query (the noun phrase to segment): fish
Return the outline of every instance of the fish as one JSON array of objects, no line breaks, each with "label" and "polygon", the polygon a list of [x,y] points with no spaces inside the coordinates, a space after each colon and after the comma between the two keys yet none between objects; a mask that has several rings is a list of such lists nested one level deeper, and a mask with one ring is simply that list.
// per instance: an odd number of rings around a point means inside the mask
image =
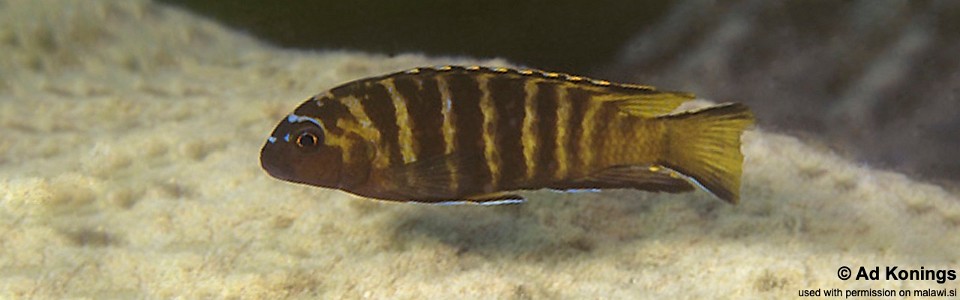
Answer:
[{"label": "fish", "polygon": [[650,86],[618,83],[547,71],[477,66],[443,66],[413,69],[349,82],[310,97],[278,123],[260,151],[261,166],[269,175],[280,180],[338,190],[366,198],[393,201],[438,204],[514,204],[526,201],[521,191],[546,189],[563,192],[597,191],[607,189],[631,189],[653,192],[679,193],[702,189],[729,203],[738,204],[742,170],[741,135],[755,120],[748,106],[738,103],[727,103],[689,111],[674,111],[695,95],[684,92],[662,91]]}]

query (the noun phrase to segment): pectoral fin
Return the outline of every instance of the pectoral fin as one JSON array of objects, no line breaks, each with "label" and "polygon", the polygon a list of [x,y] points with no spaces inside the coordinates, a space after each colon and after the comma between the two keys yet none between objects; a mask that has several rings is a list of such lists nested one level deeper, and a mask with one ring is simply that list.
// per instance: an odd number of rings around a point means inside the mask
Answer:
[{"label": "pectoral fin", "polygon": [[445,155],[437,157],[429,158],[393,167],[384,172],[385,182],[390,183],[392,186],[388,192],[393,199],[417,202],[435,202],[447,200],[453,196],[452,186],[454,178],[447,163],[458,163],[455,155]]},{"label": "pectoral fin", "polygon": [[394,185],[389,191],[383,192],[395,199],[421,203],[450,205],[455,204],[473,204],[490,205],[519,203],[525,201],[522,196],[504,192],[466,196],[458,195],[463,190],[456,187],[457,183],[475,183],[478,179],[470,172],[460,172],[456,170],[474,170],[487,167],[481,155],[464,156],[455,154],[450,154],[437,157],[429,158],[391,168],[386,173],[387,181]]}]

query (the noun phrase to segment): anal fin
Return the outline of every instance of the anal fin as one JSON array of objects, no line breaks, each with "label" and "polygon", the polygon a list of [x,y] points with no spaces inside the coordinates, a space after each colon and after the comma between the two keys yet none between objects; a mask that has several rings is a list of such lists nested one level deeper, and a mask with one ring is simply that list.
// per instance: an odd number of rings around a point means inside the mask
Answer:
[{"label": "anal fin", "polygon": [[607,168],[583,178],[574,181],[569,188],[627,188],[655,192],[681,193],[695,190],[693,186],[679,174],[669,169],[656,165],[621,165]]},{"label": "anal fin", "polygon": [[481,205],[489,205],[512,204],[516,204],[521,203],[526,201],[526,199],[519,195],[508,192],[496,192],[487,194],[471,196],[467,197],[467,202],[469,202]]},{"label": "anal fin", "polygon": [[527,200],[519,195],[506,192],[496,192],[494,193],[486,194],[466,197],[466,199],[462,200],[431,202],[428,204],[441,205],[471,205],[469,204],[488,206],[498,205],[517,204],[523,203]]}]

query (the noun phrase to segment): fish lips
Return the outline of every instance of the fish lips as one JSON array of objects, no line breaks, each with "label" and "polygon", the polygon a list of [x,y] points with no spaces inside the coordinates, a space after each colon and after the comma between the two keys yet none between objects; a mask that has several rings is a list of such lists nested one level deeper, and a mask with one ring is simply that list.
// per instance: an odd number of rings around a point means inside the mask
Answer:
[{"label": "fish lips", "polygon": [[267,142],[261,150],[260,157],[261,166],[270,176],[287,181],[296,181],[297,176],[293,165],[285,155],[283,149],[280,149],[280,146]]},{"label": "fish lips", "polygon": [[267,142],[261,150],[260,158],[261,166],[270,176],[286,181],[303,184],[325,187],[339,188],[340,169],[336,167],[335,162],[327,161],[317,161],[315,157],[305,156],[296,149],[288,147],[284,144],[278,144]]}]

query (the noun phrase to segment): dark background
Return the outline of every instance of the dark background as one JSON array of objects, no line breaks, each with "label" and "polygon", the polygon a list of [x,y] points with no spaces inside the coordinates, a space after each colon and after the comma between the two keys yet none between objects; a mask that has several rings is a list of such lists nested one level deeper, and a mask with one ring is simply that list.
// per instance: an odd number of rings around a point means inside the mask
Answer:
[{"label": "dark background", "polygon": [[830,149],[874,167],[892,169],[955,189],[960,181],[960,29],[960,1],[841,1],[825,0],[797,1],[720,1],[698,0],[676,1],[302,1],[292,0],[272,1],[163,0],[213,18],[278,46],[305,49],[355,50],[374,53],[422,53],[435,56],[501,57],[527,67],[690,91],[712,100],[745,102],[756,110],[761,128],[798,135],[813,144]]},{"label": "dark background", "polygon": [[233,27],[242,29],[260,38],[281,46],[306,49],[342,49],[391,54],[415,52],[442,56],[499,57],[538,68],[584,73],[597,66],[612,63],[623,45],[642,28],[654,24],[668,7],[669,1],[454,1],[447,0],[405,1],[318,1],[284,0],[275,1],[249,0],[226,1],[208,0],[163,0],[215,18]]}]

